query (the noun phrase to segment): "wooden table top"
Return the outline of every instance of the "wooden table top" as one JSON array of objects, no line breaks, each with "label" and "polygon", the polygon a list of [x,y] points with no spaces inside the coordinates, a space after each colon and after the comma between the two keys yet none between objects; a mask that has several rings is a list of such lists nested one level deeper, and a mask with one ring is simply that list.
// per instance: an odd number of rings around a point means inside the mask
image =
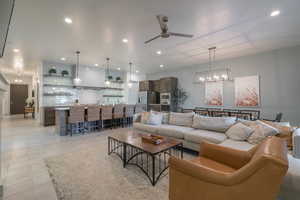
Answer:
[{"label": "wooden table top", "polygon": [[115,133],[109,136],[108,137],[112,138],[120,142],[122,142],[126,144],[131,145],[135,147],[151,154],[156,154],[169,149],[178,145],[182,144],[182,142],[174,139],[168,138],[166,136],[166,141],[165,141],[161,144],[159,144],[157,145],[145,142],[142,141],[142,134],[137,131],[130,132],[126,131],[128,132]]}]

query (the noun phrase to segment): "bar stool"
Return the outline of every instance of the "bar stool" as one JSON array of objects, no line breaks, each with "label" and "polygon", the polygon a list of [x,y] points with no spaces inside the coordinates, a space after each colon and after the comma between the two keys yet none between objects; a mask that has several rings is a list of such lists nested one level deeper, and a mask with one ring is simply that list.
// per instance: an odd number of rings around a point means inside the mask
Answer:
[{"label": "bar stool", "polygon": [[100,107],[95,105],[90,105],[87,107],[86,124],[86,128],[89,132],[96,131],[98,128],[99,130],[100,114]]},{"label": "bar stool", "polygon": [[122,104],[118,104],[114,106],[113,117],[113,125],[116,129],[117,126],[121,126],[124,127],[124,110],[125,106]]},{"label": "bar stool", "polygon": [[131,125],[133,121],[133,117],[134,113],[135,105],[126,105],[125,108],[125,123],[128,127],[129,124],[129,126]]},{"label": "bar stool", "polygon": [[85,121],[85,107],[83,106],[71,106],[70,108],[68,120],[68,131],[70,134],[71,137],[74,133],[84,133],[85,125],[84,127]]},{"label": "bar stool", "polygon": [[100,116],[101,124],[101,128],[105,128],[107,125],[111,127],[112,129],[113,122],[112,124],[113,118],[113,106],[109,105],[105,106],[101,106],[101,112]]}]

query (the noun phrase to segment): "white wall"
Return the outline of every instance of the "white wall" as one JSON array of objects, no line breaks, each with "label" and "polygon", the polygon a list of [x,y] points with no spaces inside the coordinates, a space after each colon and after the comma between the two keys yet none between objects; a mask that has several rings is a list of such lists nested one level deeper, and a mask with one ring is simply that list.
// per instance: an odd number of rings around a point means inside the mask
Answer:
[{"label": "white wall", "polygon": [[[277,112],[283,112],[283,120],[291,121],[294,125],[300,125],[300,105],[299,107],[300,97],[300,46],[297,47],[282,49],[238,58],[221,61],[217,63],[217,67],[227,67],[231,68],[233,77],[237,77],[253,75],[260,75],[260,86],[261,104],[262,116],[268,118],[273,118]],[[184,105],[187,108],[192,108],[196,106],[206,106],[204,103],[204,94],[205,90],[204,85],[193,84],[194,73],[207,69],[207,65],[202,64],[197,67],[187,67],[171,71],[166,71],[154,74],[147,75],[147,79],[158,79],[162,77],[173,76],[178,78],[179,82],[179,86],[188,92],[188,98]],[[234,82],[226,82],[224,86],[224,107],[234,107]]]}]

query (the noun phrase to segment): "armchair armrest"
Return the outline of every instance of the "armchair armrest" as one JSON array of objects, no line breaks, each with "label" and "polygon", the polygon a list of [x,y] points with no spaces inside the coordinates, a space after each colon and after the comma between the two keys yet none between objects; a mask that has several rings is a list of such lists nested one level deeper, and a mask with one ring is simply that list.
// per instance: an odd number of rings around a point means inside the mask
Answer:
[{"label": "armchair armrest", "polygon": [[202,156],[213,160],[227,165],[233,167],[233,168],[238,169],[242,167],[247,163],[249,162],[252,156],[252,155],[256,148],[255,147],[248,151],[243,151],[225,147],[218,145],[205,142],[203,142],[199,145],[201,145],[200,154]]},{"label": "armchair armrest", "polygon": [[293,139],[293,156],[296,158],[300,159],[300,128],[299,128],[297,129],[293,132],[292,141]]}]

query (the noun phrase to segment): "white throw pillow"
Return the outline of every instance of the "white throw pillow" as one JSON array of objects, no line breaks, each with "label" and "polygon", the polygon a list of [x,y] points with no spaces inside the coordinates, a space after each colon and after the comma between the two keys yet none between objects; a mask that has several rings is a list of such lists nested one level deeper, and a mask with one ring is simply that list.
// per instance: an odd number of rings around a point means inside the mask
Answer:
[{"label": "white throw pillow", "polygon": [[230,127],[236,123],[236,118],[234,117],[210,117],[198,115],[194,115],[193,123],[192,127],[197,129],[201,129],[214,131],[221,132],[225,133]]},{"label": "white throw pillow", "polygon": [[258,144],[263,141],[266,137],[271,136],[273,136],[279,134],[280,132],[279,130],[263,122],[258,120],[256,126],[251,126],[249,127],[254,128],[254,132],[251,135],[247,140],[249,143],[254,144]]},{"label": "white throw pillow", "polygon": [[234,140],[239,141],[243,141],[247,139],[254,131],[254,129],[247,126],[242,123],[236,123],[236,124],[232,126],[227,130],[225,134],[231,139]]},{"label": "white throw pillow", "polygon": [[148,123],[146,124],[153,125],[161,125],[162,123],[163,116],[162,113],[154,112],[150,112],[149,118],[148,119]]},{"label": "white throw pillow", "polygon": [[180,126],[184,126],[191,127],[192,126],[194,113],[177,113],[171,112],[170,115],[169,120],[169,124],[174,125]]}]

